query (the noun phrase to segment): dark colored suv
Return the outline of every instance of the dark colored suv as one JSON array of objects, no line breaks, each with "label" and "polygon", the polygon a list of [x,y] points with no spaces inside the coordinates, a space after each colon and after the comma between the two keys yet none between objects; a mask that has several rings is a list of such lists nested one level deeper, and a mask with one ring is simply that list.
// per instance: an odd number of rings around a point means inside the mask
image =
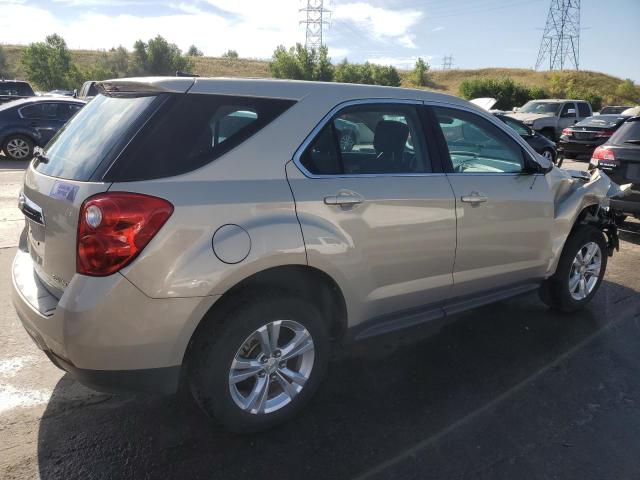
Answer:
[{"label": "dark colored suv", "polygon": [[605,172],[613,181],[621,185],[631,184],[631,191],[621,198],[617,199],[611,199],[610,207],[624,215],[631,214],[640,219],[640,115],[628,119],[606,143],[595,150],[590,163],[590,169],[598,168]]},{"label": "dark colored suv", "polygon": [[29,83],[25,81],[9,80],[0,80],[0,104],[2,104],[13,100],[36,96],[35,93]]},{"label": "dark colored suv", "polygon": [[32,158],[34,147],[39,146],[44,147],[57,132],[74,114],[84,106],[84,102],[66,97],[34,97],[21,100],[17,100],[0,106],[0,147],[7,157],[13,160],[28,160]]}]

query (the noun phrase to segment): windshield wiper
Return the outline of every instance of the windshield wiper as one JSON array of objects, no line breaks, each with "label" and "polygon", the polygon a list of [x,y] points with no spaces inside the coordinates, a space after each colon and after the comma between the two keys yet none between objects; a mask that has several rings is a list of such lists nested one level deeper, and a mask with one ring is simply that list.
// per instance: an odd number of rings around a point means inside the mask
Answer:
[{"label": "windshield wiper", "polygon": [[45,156],[43,151],[40,147],[36,147],[34,150],[34,158],[37,162],[37,165],[41,163],[45,164],[49,162],[49,158]]}]

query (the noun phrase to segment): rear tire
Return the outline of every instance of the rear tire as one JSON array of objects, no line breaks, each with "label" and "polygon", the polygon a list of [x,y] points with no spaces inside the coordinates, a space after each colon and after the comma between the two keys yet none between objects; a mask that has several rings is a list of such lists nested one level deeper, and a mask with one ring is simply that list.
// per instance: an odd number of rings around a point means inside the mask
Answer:
[{"label": "rear tire", "polygon": [[553,149],[549,148],[545,148],[541,153],[541,155],[548,159],[551,163],[555,164],[556,160],[557,160],[557,156]]},{"label": "rear tire", "polygon": [[589,303],[598,290],[605,274],[607,263],[607,244],[603,233],[595,227],[583,225],[576,228],[566,241],[555,274],[543,282],[540,288],[539,293],[541,300],[552,308],[564,312],[573,312],[582,308]]},{"label": "rear tire", "polygon": [[35,145],[32,139],[23,135],[10,135],[5,141],[1,148],[9,159],[18,161],[23,160],[31,160]]},{"label": "rear tire", "polygon": [[[289,292],[273,291],[240,297],[227,311],[220,323],[212,321],[205,325],[194,342],[189,364],[189,382],[195,400],[207,415],[218,420],[233,432],[246,433],[266,430],[291,419],[301,410],[318,388],[327,366],[330,344],[325,322],[312,304]],[[297,356],[289,356],[299,350],[305,350]]]}]

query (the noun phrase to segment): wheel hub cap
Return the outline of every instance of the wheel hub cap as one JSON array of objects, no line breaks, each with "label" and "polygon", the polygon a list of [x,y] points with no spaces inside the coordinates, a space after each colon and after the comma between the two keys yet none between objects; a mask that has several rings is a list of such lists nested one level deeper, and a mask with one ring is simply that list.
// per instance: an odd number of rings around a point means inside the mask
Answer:
[{"label": "wheel hub cap", "polygon": [[247,337],[236,353],[230,367],[229,376],[229,390],[232,398],[238,407],[251,414],[266,414],[280,409],[289,403],[301,392],[309,378],[312,370],[315,356],[313,339],[305,327],[293,320],[278,320],[264,325]]},{"label": "wheel hub cap", "polygon": [[600,275],[602,258],[602,252],[598,244],[594,242],[589,242],[578,250],[571,267],[568,281],[569,291],[572,297],[576,300],[582,300],[592,293],[598,281]]}]

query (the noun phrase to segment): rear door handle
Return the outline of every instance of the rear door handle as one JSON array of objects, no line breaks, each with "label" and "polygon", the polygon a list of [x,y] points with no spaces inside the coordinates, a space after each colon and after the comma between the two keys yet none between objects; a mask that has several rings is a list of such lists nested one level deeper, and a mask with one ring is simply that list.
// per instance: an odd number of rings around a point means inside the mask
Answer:
[{"label": "rear door handle", "polygon": [[355,192],[349,191],[342,191],[336,195],[328,196],[324,198],[324,203],[327,205],[353,206],[363,203],[364,199],[361,195]]},{"label": "rear door handle", "polygon": [[462,202],[474,204],[484,203],[488,201],[488,197],[479,193],[480,192],[472,192],[471,194],[462,196],[461,199]]}]

